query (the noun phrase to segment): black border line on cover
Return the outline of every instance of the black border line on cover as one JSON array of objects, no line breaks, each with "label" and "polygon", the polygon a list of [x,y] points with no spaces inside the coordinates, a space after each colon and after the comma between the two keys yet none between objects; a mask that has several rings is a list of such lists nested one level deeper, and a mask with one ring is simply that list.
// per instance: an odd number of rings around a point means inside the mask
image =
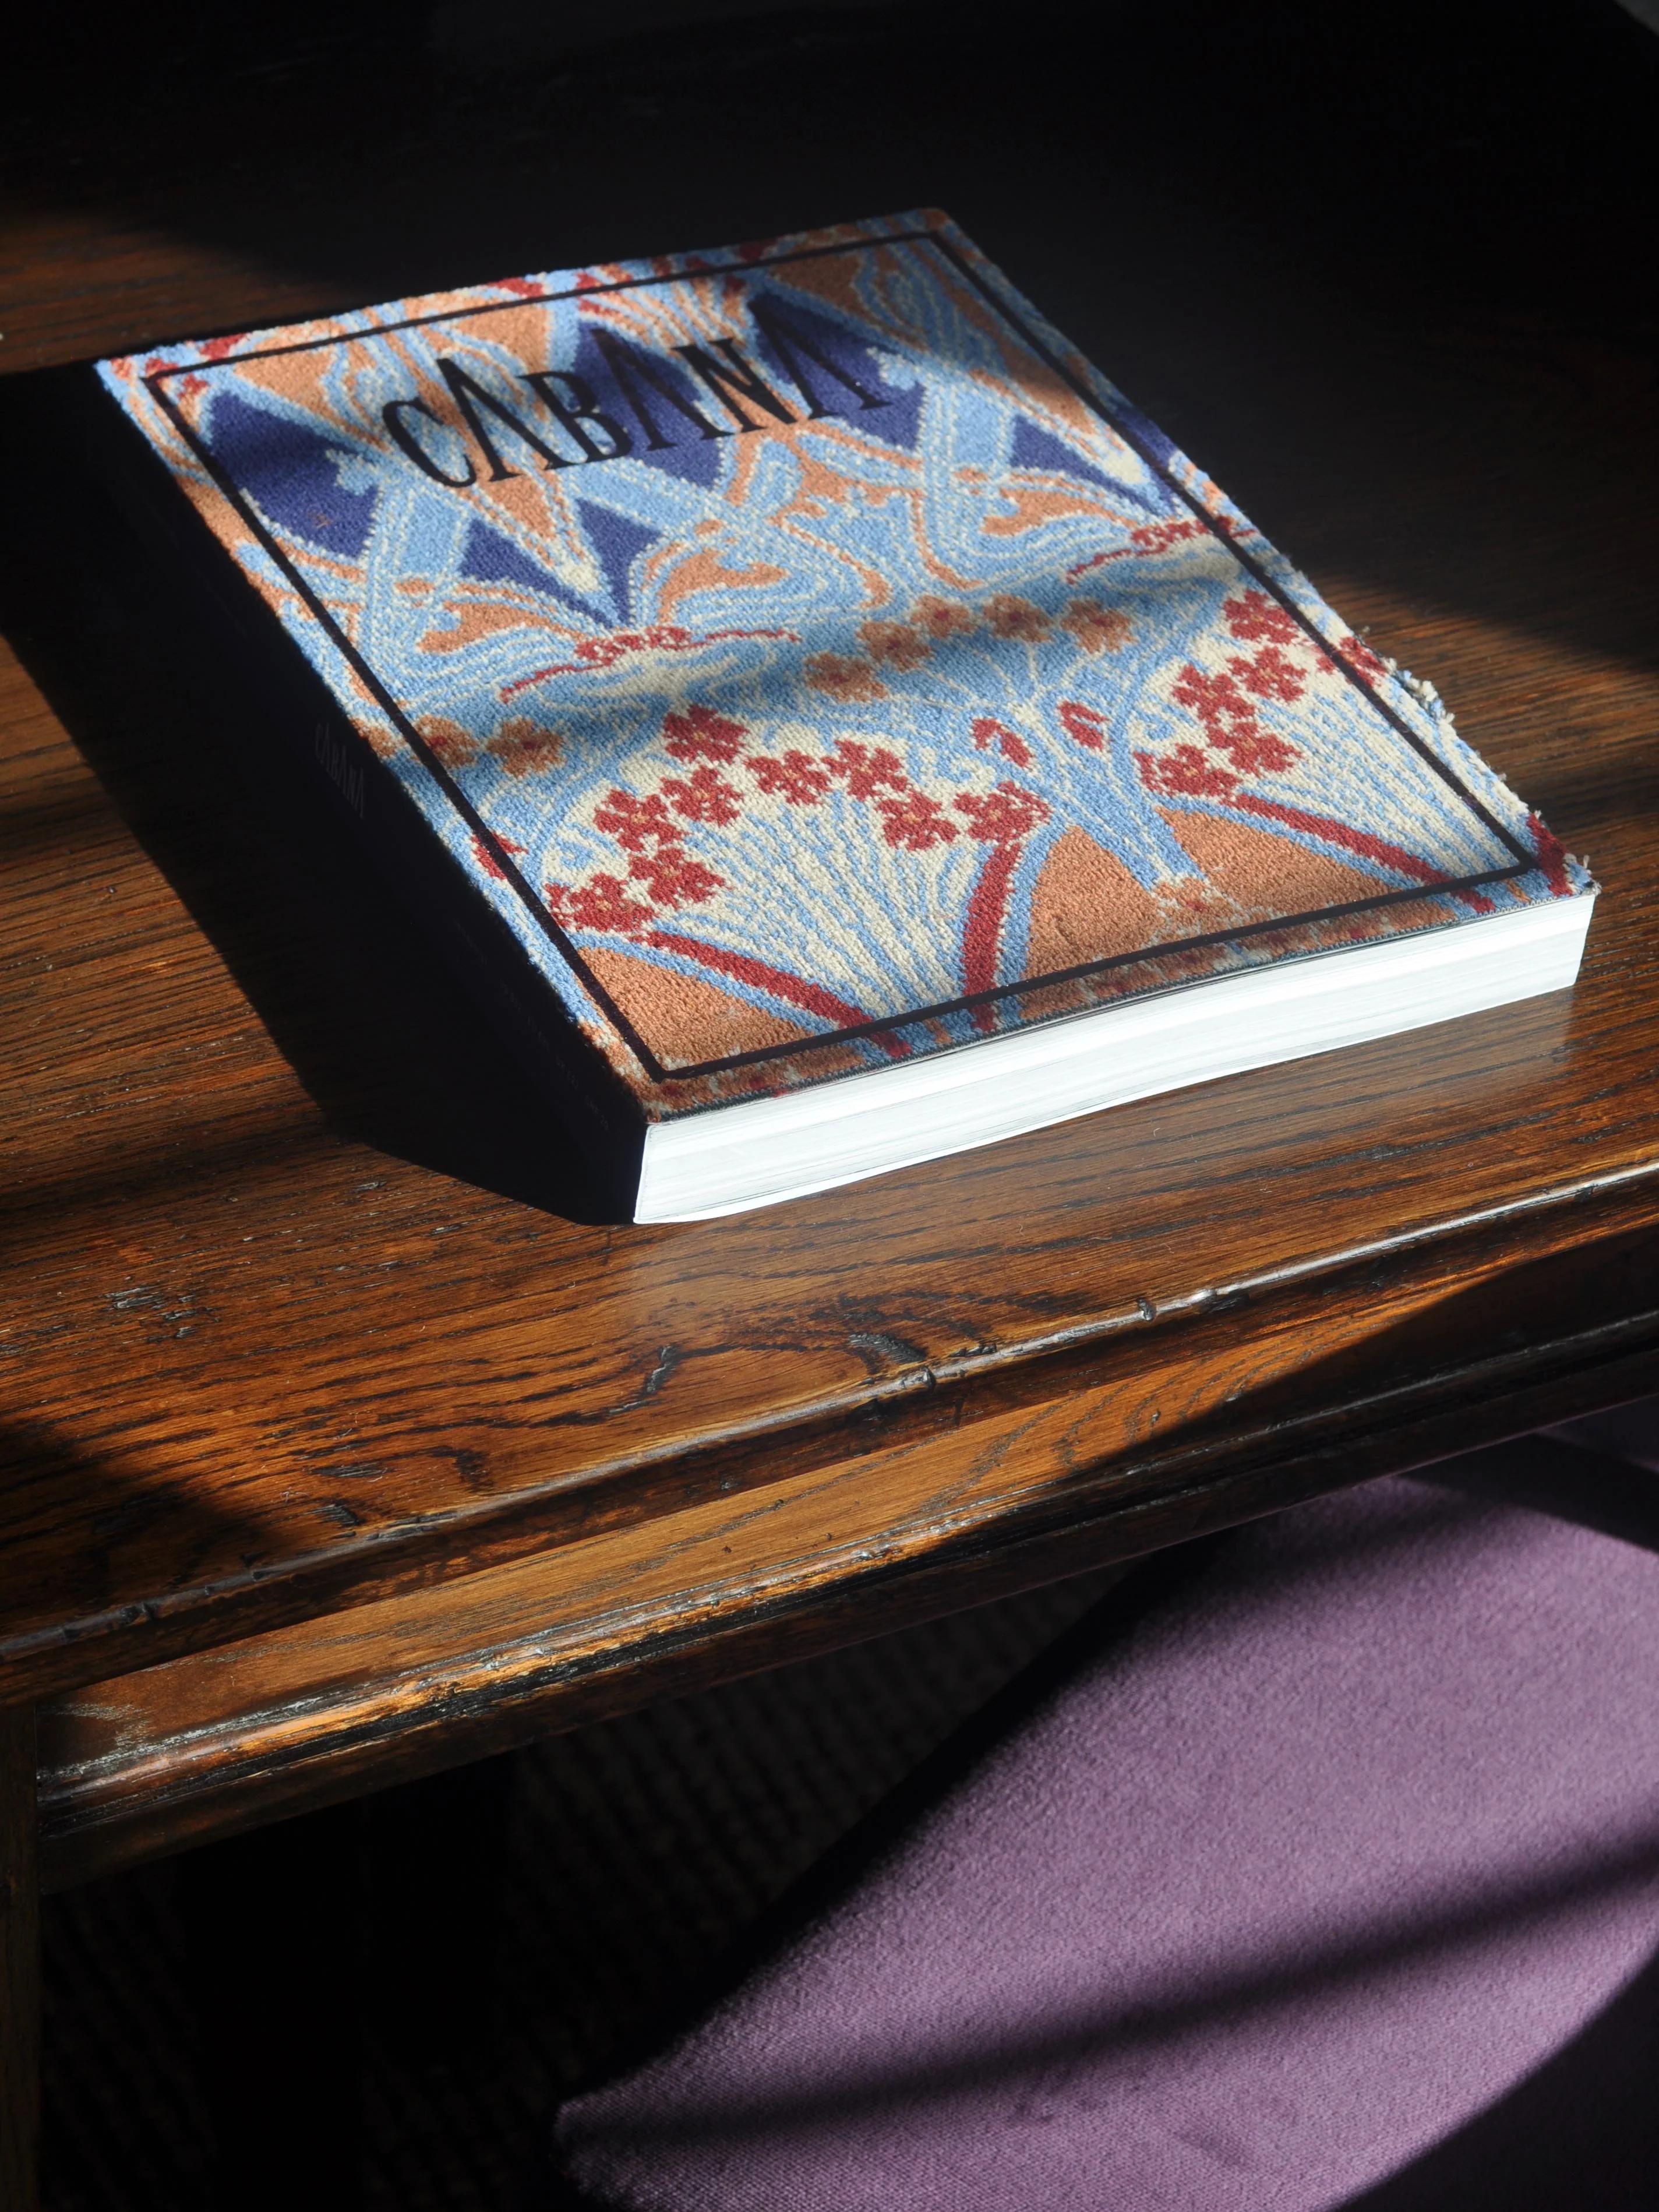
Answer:
[{"label": "black border line on cover", "polygon": [[[448,308],[357,331],[222,356],[216,362],[167,365],[142,380],[178,432],[433,777],[475,837],[484,842],[520,901],[616,1027],[654,1084],[687,1080],[895,1031],[923,1022],[1157,958],[1514,878],[1538,862],[1374,689],[1232,533],[1027,325],[1022,315],[936,231],[925,228],[727,263]],[[1138,949],[805,1038],[683,1066],[666,1067],[652,1051],[533,890],[479,812],[335,619],[245,493],[194,429],[164,386],[170,377],[204,374],[247,361],[363,342],[407,329],[659,284],[737,276],[796,261],[914,243],[931,244],[1014,331],[1032,353],[1120,437],[1310,638],[1319,650],[1518,859],[1510,866]]]}]

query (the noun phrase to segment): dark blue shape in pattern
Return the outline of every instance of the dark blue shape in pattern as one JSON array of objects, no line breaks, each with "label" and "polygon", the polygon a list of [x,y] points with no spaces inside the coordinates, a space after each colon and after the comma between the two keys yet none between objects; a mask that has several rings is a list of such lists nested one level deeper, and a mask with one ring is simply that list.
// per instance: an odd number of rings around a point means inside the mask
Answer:
[{"label": "dark blue shape in pattern", "polygon": [[856,410],[852,418],[863,430],[906,451],[915,451],[920,437],[924,389],[921,378],[908,388],[888,387],[884,384],[878,388],[890,403],[879,410]]},{"label": "dark blue shape in pattern", "polygon": [[502,533],[474,517],[471,522],[460,562],[460,574],[479,581],[506,581],[556,599],[602,627],[609,627],[609,617],[567,587],[551,572],[532,560]]},{"label": "dark blue shape in pattern", "polygon": [[[675,410],[642,374],[638,380],[640,396],[659,425],[661,434],[674,441],[659,451],[647,448],[647,432],[617,386],[589,327],[583,324],[571,367],[593,387],[600,407],[616,421],[632,441],[631,459],[705,488],[714,483],[720,473],[726,440],[704,438],[686,417]],[[668,376],[694,404],[706,397],[677,364],[660,354],[649,356],[649,368],[659,376]],[[623,351],[630,357],[646,358],[638,348],[624,345]]]},{"label": "dark blue shape in pattern", "polygon": [[214,397],[209,425],[212,453],[236,484],[275,527],[342,558],[356,559],[362,553],[369,536],[375,502],[375,492],[347,490],[338,483],[333,459],[345,451],[319,431],[252,405],[227,389]]},{"label": "dark blue shape in pattern", "polygon": [[688,422],[675,416],[665,404],[660,410],[665,433],[677,437],[683,428],[687,442],[673,444],[661,450],[649,451],[630,416],[629,426],[636,434],[632,459],[678,476],[701,487],[711,487],[719,477],[725,446],[724,440],[703,440]]},{"label": "dark blue shape in pattern", "polygon": [[1091,465],[1061,440],[1023,417],[1016,418],[1010,457],[1012,465],[1059,471],[1110,489],[1117,489],[1103,471]]},{"label": "dark blue shape in pattern", "polygon": [[574,504],[584,534],[599,560],[612,597],[618,620],[626,624],[633,619],[629,572],[633,560],[646,548],[658,542],[660,534],[591,501],[576,498]]},{"label": "dark blue shape in pattern", "polygon": [[[1153,422],[1119,395],[1116,409],[1120,427],[1157,469],[1169,470],[1179,452],[1173,441]],[[1161,482],[1158,487],[1165,511],[1180,511],[1182,501]]]},{"label": "dark blue shape in pattern", "polygon": [[1012,465],[1060,471],[1108,489],[1115,496],[1158,514],[1165,513],[1172,503],[1160,485],[1155,485],[1150,493],[1114,479],[1089,463],[1064,441],[1022,416],[1016,420],[1010,459]]},{"label": "dark blue shape in pattern", "polygon": [[[810,380],[818,405],[825,413],[848,417],[861,431],[908,451],[915,451],[919,436],[923,389],[920,380],[907,388],[887,383],[881,354],[872,344],[835,320],[805,306],[797,297],[757,290],[757,296],[787,333],[797,331],[843,374],[885,404],[871,410],[802,349],[801,373]],[[787,363],[757,325],[753,330],[755,347],[778,380],[781,395],[799,406],[798,387]]]}]

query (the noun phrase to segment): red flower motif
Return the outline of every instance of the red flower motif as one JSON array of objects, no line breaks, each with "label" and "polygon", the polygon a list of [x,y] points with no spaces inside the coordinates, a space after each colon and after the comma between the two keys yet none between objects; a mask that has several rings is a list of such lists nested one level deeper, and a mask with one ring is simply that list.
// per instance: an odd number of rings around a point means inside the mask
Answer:
[{"label": "red flower motif", "polygon": [[890,620],[872,620],[862,624],[858,635],[873,660],[886,663],[903,671],[915,668],[930,657],[932,647],[926,639],[904,623]]},{"label": "red flower motif", "polygon": [[1184,520],[1141,526],[1131,532],[1131,541],[1138,552],[1147,554],[1162,553],[1176,544],[1188,541],[1200,535],[1205,526],[1194,520]]},{"label": "red flower motif", "polygon": [[1289,661],[1277,645],[1267,644],[1253,656],[1234,655],[1229,660],[1228,668],[1249,692],[1263,699],[1276,698],[1287,703],[1300,697],[1306,685],[1303,672]]},{"label": "red flower motif", "polygon": [[884,817],[884,836],[889,846],[921,852],[938,843],[952,842],[957,835],[956,826],[950,821],[938,802],[914,788],[901,798],[890,798],[880,800],[879,810]]},{"label": "red flower motif", "polygon": [[1167,795],[1227,797],[1237,788],[1237,779],[1218,765],[1198,746],[1189,743],[1181,744],[1160,758],[1143,751],[1135,754],[1144,784],[1152,791]]},{"label": "red flower motif", "polygon": [[615,877],[603,872],[574,892],[553,883],[545,886],[550,910],[556,920],[569,927],[609,933],[635,934],[653,920],[653,908],[629,897],[623,884]]},{"label": "red flower motif", "polygon": [[638,855],[630,862],[630,878],[645,883],[659,908],[673,908],[705,900],[724,886],[724,879],[705,865],[689,857],[681,847],[674,846],[660,848],[656,854]]},{"label": "red flower motif", "polygon": [[1000,753],[1018,766],[1030,767],[1035,757],[1032,750],[1018,734],[994,717],[980,717],[971,724],[971,733],[977,749],[986,751],[994,740]]},{"label": "red flower motif", "polygon": [[1039,642],[1049,636],[1051,626],[1048,617],[1030,601],[1014,594],[996,593],[985,604],[985,618],[994,635],[1000,638]]},{"label": "red flower motif", "polygon": [[1211,677],[1188,663],[1173,684],[1171,695],[1176,703],[1188,709],[1202,722],[1213,738],[1227,724],[1236,721],[1249,724],[1255,720],[1255,708],[1239,690],[1234,677],[1225,672]]},{"label": "red flower motif", "polygon": [[613,789],[594,814],[595,827],[613,836],[625,852],[641,854],[653,843],[659,851],[665,844],[677,843],[683,835],[678,824],[672,821],[662,797],[654,793],[641,799],[620,789]]},{"label": "red flower motif", "polygon": [[417,719],[415,726],[433,753],[447,766],[453,768],[467,766],[477,758],[478,748],[471,732],[456,722],[442,716],[427,715]]},{"label": "red flower motif", "polygon": [[830,776],[844,776],[849,797],[866,802],[884,787],[900,793],[908,787],[898,757],[887,748],[867,746],[857,739],[838,738],[832,754],[824,757],[823,765]]},{"label": "red flower motif", "polygon": [[1241,775],[1283,771],[1298,757],[1295,747],[1260,726],[1251,702],[1240,690],[1233,674],[1224,672],[1209,677],[1188,663],[1172,687],[1172,698],[1197,715],[1211,744],[1227,754],[1232,767]]},{"label": "red flower motif", "polygon": [[1061,624],[1073,637],[1082,649],[1092,654],[1121,650],[1132,635],[1132,625],[1127,617],[1120,610],[1080,596],[1071,600]]},{"label": "red flower motif", "polygon": [[971,634],[977,626],[975,616],[969,608],[934,594],[928,594],[918,600],[911,611],[911,622],[935,640]]},{"label": "red flower motif", "polygon": [[562,757],[563,741],[556,732],[548,731],[525,719],[505,720],[486,749],[507,775],[518,778],[555,766]]},{"label": "red flower motif", "polygon": [[781,794],[792,805],[811,805],[819,802],[831,781],[829,767],[798,749],[791,749],[779,759],[760,755],[750,755],[747,763],[761,790],[769,795]]},{"label": "red flower motif", "polygon": [[1297,750],[1286,741],[1253,723],[1215,741],[1226,753],[1234,769],[1243,775],[1280,773],[1292,766],[1298,757]]},{"label": "red flower motif", "polygon": [[969,835],[978,841],[1006,844],[1018,842],[1049,817],[1049,808],[1039,797],[1005,781],[990,794],[982,796],[966,793],[957,794],[953,803],[957,811],[969,817]]},{"label": "red flower motif", "polygon": [[1059,717],[1066,733],[1080,744],[1099,752],[1106,748],[1107,726],[1103,717],[1094,709],[1073,701],[1061,701],[1058,708]]},{"label": "red flower motif", "polygon": [[812,688],[845,702],[870,702],[887,696],[886,689],[866,662],[854,657],[824,652],[808,658],[804,666],[806,681]]},{"label": "red flower motif", "polygon": [[1262,591],[1249,588],[1238,597],[1228,599],[1224,607],[1224,615],[1233,637],[1245,642],[1266,642],[1282,646],[1294,642],[1301,633],[1293,616]]},{"label": "red flower motif", "polygon": [[746,726],[703,707],[696,705],[665,714],[663,726],[668,753],[682,761],[704,759],[727,763],[737,757],[742,738],[747,734]]},{"label": "red flower motif", "polygon": [[738,792],[714,769],[705,765],[697,767],[688,780],[666,779],[661,787],[677,813],[688,819],[724,826],[738,818],[742,808]]}]

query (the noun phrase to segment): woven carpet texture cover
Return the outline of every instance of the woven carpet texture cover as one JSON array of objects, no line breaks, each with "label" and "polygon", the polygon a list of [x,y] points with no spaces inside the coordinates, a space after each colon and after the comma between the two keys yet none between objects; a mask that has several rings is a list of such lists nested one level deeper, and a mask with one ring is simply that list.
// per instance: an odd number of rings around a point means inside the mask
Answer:
[{"label": "woven carpet texture cover", "polygon": [[1020,297],[944,216],[928,210],[738,248],[526,277],[100,364],[100,374],[460,866],[507,920],[568,1010],[654,1118],[800,1085],[1220,973],[1577,892],[1589,879],[1454,731],[1437,697],[1370,653],[1213,485]]}]

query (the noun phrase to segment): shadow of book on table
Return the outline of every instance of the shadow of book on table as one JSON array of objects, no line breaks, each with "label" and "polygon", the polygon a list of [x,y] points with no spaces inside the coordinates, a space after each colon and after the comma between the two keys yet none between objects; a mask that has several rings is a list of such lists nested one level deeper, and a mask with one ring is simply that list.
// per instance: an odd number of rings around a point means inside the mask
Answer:
[{"label": "shadow of book on table", "polygon": [[[67,1640],[83,1640],[91,1624],[103,1638],[100,1650],[68,1665],[83,1676],[118,1674],[134,1665],[135,1637],[156,1660],[215,1638],[211,1607],[198,1607],[196,1627],[173,1631],[161,1616],[173,1593],[234,1581],[270,1553],[271,1533],[217,1490],[167,1471],[169,1443],[165,1431],[144,1444],[143,1460],[114,1463],[62,1437],[46,1421],[0,1422],[0,1501],[3,1502],[5,1576],[0,1589],[0,1699],[32,1695],[43,1662],[62,1678]],[[138,1620],[140,1599],[149,1601],[149,1624]]]},{"label": "shadow of book on table", "polygon": [[[0,627],[147,854],[178,893],[325,1120],[340,1133],[419,1165],[580,1222],[615,1219],[587,1176],[579,1148],[489,1019],[450,972],[435,945],[282,742],[170,605],[164,580],[139,555],[125,520],[87,486],[69,500],[42,465],[41,427],[53,419],[62,386],[58,372],[12,379],[0,397],[0,441],[9,483]],[[28,839],[74,839],[73,811],[14,825]]]}]

